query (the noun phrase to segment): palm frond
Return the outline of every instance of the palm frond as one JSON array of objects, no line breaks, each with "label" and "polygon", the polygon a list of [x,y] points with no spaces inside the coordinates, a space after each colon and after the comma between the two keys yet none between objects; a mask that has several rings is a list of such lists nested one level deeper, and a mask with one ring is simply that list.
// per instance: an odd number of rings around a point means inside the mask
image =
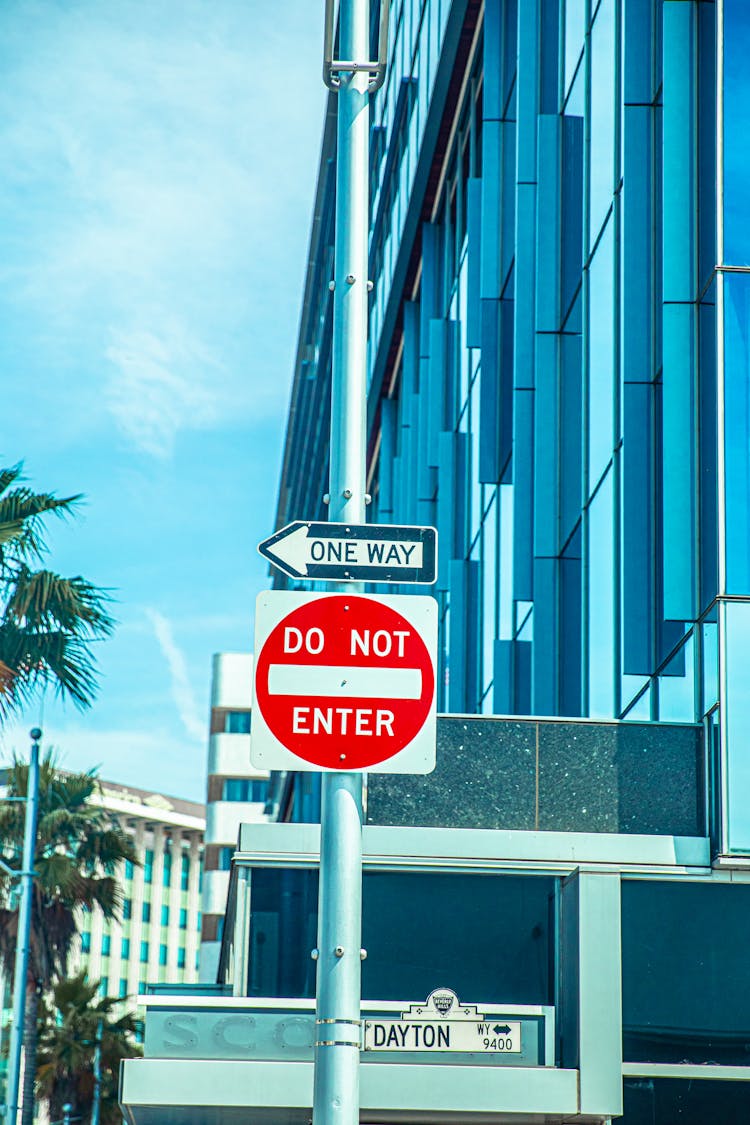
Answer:
[{"label": "palm frond", "polygon": [[47,569],[32,571],[25,564],[16,569],[12,589],[6,603],[4,616],[6,620],[35,633],[59,630],[72,635],[84,637],[101,637],[110,635],[114,627],[114,621],[106,608],[111,596],[79,576],[65,578]]},{"label": "palm frond", "polygon": [[[0,525],[21,523],[21,530],[17,533],[13,546],[14,557],[20,560],[38,559],[46,552],[46,544],[44,536],[43,516],[50,513],[63,518],[73,514],[82,497],[78,495],[66,497],[58,497],[53,493],[40,493],[22,485],[7,491],[9,484],[19,479],[20,474],[6,484],[5,489],[0,489]],[[14,469],[4,470],[4,474],[13,473]]]}]

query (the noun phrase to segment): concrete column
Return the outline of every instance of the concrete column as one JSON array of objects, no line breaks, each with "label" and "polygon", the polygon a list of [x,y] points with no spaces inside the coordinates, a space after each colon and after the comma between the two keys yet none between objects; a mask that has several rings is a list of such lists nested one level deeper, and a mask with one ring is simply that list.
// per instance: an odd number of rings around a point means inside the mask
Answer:
[{"label": "concrete column", "polygon": [[[110,981],[109,986],[109,995],[114,997],[118,995],[119,980],[121,975],[121,956],[122,926],[121,915],[118,914],[118,918],[110,923],[111,945],[110,949],[109,970]],[[117,868],[115,877],[120,887],[125,885],[125,865],[123,861]]]},{"label": "concrete column", "polygon": [[149,946],[148,969],[146,978],[148,983],[159,982],[159,951],[161,927],[161,908],[163,901],[168,900],[163,891],[164,858],[166,839],[166,830],[164,825],[155,825],[153,835],[154,845],[153,881],[151,887],[151,924]]},{"label": "concrete column", "polygon": [[180,933],[179,926],[179,917],[181,902],[181,881],[183,846],[183,834],[178,831],[173,831],[171,848],[172,866],[170,883],[168,895],[169,903],[169,926],[167,938],[167,980],[176,981],[180,980],[177,964],[177,953]]},{"label": "concrete column", "polygon": [[88,976],[90,980],[98,980],[101,974],[101,948],[104,926],[103,914],[98,907],[94,907],[88,917],[91,929],[90,951],[86,958]]},{"label": "concrete column", "polygon": [[199,944],[198,915],[200,911],[200,874],[201,852],[199,835],[195,834],[192,838],[190,844],[190,863],[187,908],[188,915],[186,945],[186,964],[184,980],[188,982],[195,982],[198,978],[198,973],[196,967],[196,956]]},{"label": "concrete column", "polygon": [[142,909],[144,898],[144,871],[143,866],[147,839],[145,829],[145,824],[141,821],[137,821],[135,832],[135,846],[137,858],[140,866],[135,867],[132,888],[132,905],[130,935],[130,955],[127,974],[128,982],[128,994],[133,996],[137,994],[141,977],[140,952],[140,946],[142,931]]}]

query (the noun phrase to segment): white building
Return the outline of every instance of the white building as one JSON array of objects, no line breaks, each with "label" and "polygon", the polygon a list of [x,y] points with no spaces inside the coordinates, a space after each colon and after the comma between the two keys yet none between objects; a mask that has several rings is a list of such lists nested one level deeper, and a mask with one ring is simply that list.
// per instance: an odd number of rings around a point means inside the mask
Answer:
[{"label": "white building", "polygon": [[255,769],[250,761],[252,678],[253,656],[246,653],[220,653],[214,655],[212,667],[210,732],[209,738],[202,937],[200,968],[200,981],[213,982],[216,977],[232,856],[236,848],[240,824],[266,821],[265,806],[268,789],[268,771]]},{"label": "white building", "polygon": [[79,933],[70,960],[71,973],[85,966],[91,979],[101,979],[101,993],[120,998],[133,997],[143,992],[145,983],[191,983],[198,979],[201,921],[200,903],[205,823],[205,807],[199,803],[102,781],[100,797],[95,797],[134,837],[140,866],[124,863],[118,875],[124,898],[121,920],[107,922],[97,908],[78,917]]}]

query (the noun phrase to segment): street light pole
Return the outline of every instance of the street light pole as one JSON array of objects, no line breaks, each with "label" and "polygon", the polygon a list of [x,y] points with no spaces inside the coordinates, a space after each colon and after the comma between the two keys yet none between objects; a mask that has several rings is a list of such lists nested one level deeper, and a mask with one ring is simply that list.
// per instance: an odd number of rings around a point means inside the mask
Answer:
[{"label": "street light pole", "polygon": [[33,871],[37,824],[39,789],[39,744],[43,733],[38,727],[30,731],[31,748],[27,779],[24,840],[21,876],[21,892],[14,971],[13,1010],[9,1058],[7,1117],[8,1125],[16,1125],[19,1103],[21,1056],[25,1018],[25,1007],[29,960],[34,871]]},{"label": "street light pole", "polygon": [[[329,520],[357,524],[365,523],[369,189],[369,93],[382,84],[385,68],[389,0],[381,0],[380,40],[377,64],[370,62],[369,0],[339,0],[339,63],[333,60],[334,35],[333,0],[327,0],[323,80],[338,94],[335,235],[329,497]],[[357,1125],[359,1118],[359,1061],[361,1034],[362,799],[363,775],[359,773],[333,771],[322,775],[322,794],[313,1125]],[[344,583],[334,589],[339,593],[354,594],[362,590],[357,584]]]}]

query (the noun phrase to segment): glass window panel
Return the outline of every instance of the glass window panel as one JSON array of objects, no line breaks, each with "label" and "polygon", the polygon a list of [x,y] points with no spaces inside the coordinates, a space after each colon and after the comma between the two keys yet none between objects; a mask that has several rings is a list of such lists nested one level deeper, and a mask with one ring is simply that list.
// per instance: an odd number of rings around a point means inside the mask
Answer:
[{"label": "glass window panel", "polygon": [[650,719],[650,703],[649,692],[645,693],[644,697],[628,711],[631,702],[644,687],[648,681],[648,677],[626,674],[622,676],[621,698],[622,712],[627,711],[627,719],[633,719],[637,718]]},{"label": "glass window panel", "polygon": [[725,308],[724,321],[725,360],[724,383],[726,550],[726,581],[728,594],[750,594],[750,276],[737,274],[724,277]]},{"label": "glass window panel", "polygon": [[671,659],[659,677],[659,717],[660,721],[691,722],[695,721],[694,641],[692,632],[676,655]]},{"label": "glass window panel", "polygon": [[[645,721],[649,721],[651,717],[651,693],[649,689],[634,703],[625,716],[626,720],[635,721],[640,720]],[[630,677],[624,677],[625,680]]]},{"label": "glass window panel", "polygon": [[704,713],[711,709],[718,700],[718,624],[714,621],[707,621],[702,624],[702,657],[703,689],[702,712]]},{"label": "glass window panel", "polygon": [[483,593],[482,618],[482,691],[486,690],[493,677],[494,642],[496,634],[497,551],[497,488],[492,488],[492,496],[483,522],[482,553],[482,571]]},{"label": "glass window panel", "polygon": [[747,671],[750,658],[750,602],[728,602],[724,606],[726,637],[726,700],[721,701],[726,713],[726,759],[728,806],[725,811],[729,851],[750,852],[750,755],[748,751],[748,733],[750,729],[750,676]]},{"label": "glass window panel", "polygon": [[107,956],[110,954],[111,946],[111,935],[105,934],[102,939],[102,947],[101,951],[103,956]]},{"label": "glass window panel", "polygon": [[591,492],[604,471],[612,455],[614,440],[614,251],[613,224],[610,220],[588,269],[588,351],[589,365],[588,392],[589,412],[588,423],[589,455],[588,487]]},{"label": "glass window panel", "polygon": [[499,571],[499,638],[509,640],[513,634],[513,485],[501,485],[499,489],[500,495],[500,538]]},{"label": "glass window panel", "polygon": [[[447,981],[462,999],[480,995],[485,1002],[551,1004],[554,995],[550,969],[553,938],[551,919],[555,880],[542,877],[491,876],[365,872],[363,883],[363,945],[369,951],[362,972],[362,996],[373,999],[425,998],[438,980]],[[250,941],[250,995],[314,995],[314,966],[309,957],[317,926],[317,871],[257,869],[252,872],[253,902]],[[284,948],[284,957],[276,958],[275,948]]]},{"label": "glass window panel", "polygon": [[750,179],[750,150],[744,140],[750,133],[750,87],[747,76],[747,60],[750,55],[750,6],[746,0],[724,0],[723,87],[724,157],[724,181],[723,185],[724,207],[724,262],[735,265],[750,265],[750,225],[747,220],[747,198]]},{"label": "glass window panel", "polygon": [[251,711],[228,711],[225,716],[225,733],[247,734],[251,732]]},{"label": "glass window panel", "polygon": [[585,0],[566,0],[565,7],[565,78],[564,89],[567,93],[582,51],[584,43]]},{"label": "glass window panel", "polygon": [[623,1048],[625,1061],[651,1062],[748,1064],[747,1045],[750,1041],[750,975],[747,971],[747,920],[750,915],[750,885],[684,881],[672,882],[625,880],[622,889]]},{"label": "glass window panel", "polygon": [[624,1080],[624,1116],[617,1119],[623,1125],[717,1125],[745,1125],[750,1111],[750,1088],[747,1082],[703,1079],[697,1081],[675,1078],[659,1078],[631,1077]]},{"label": "glass window panel", "polygon": [[590,102],[590,245],[594,242],[611,203],[614,186],[615,124],[615,0],[602,0],[591,30]]},{"label": "glass window panel", "polygon": [[613,476],[611,468],[588,509],[588,640],[589,654],[588,663],[589,705],[588,712],[591,717],[612,717],[614,713],[614,545]]}]

